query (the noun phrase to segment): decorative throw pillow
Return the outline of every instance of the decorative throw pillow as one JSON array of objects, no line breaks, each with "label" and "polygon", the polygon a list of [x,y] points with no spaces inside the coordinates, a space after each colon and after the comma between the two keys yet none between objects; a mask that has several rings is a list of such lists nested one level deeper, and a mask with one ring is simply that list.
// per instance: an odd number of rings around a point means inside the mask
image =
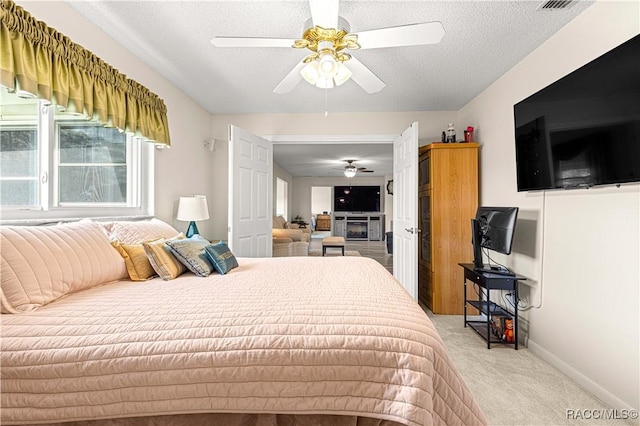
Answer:
[{"label": "decorative throw pillow", "polygon": [[177,230],[167,223],[154,217],[150,220],[128,221],[120,221],[99,223],[111,241],[118,240],[122,244],[140,244],[143,242],[160,238],[172,238],[179,234]]},{"label": "decorative throw pillow", "polygon": [[144,281],[149,279],[156,275],[156,273],[149,260],[142,244],[122,244],[117,240],[110,243],[120,254],[123,258],[130,278],[133,281]]},{"label": "decorative throw pillow", "polygon": [[239,266],[235,257],[225,242],[221,241],[218,243],[205,246],[205,252],[216,270],[221,274],[225,274],[232,269]]},{"label": "decorative throw pillow", "polygon": [[[175,278],[185,272],[186,268],[181,262],[177,260],[170,250],[166,243],[167,239],[161,238],[156,240],[142,243],[143,247],[149,261],[156,273],[164,280],[170,280]],[[184,239],[184,236],[181,232],[179,235],[171,239],[172,240]]]},{"label": "decorative throw pillow", "polygon": [[187,239],[168,241],[166,243],[173,255],[191,271],[196,275],[201,277],[205,277],[209,275],[214,271],[213,266],[210,262],[205,252],[205,247],[211,243],[197,234]]}]

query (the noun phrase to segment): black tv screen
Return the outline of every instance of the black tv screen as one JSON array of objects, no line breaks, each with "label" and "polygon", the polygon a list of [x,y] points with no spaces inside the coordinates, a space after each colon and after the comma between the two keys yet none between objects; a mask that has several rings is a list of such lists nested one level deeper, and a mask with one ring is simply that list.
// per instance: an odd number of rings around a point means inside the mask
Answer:
[{"label": "black tv screen", "polygon": [[522,101],[514,106],[517,182],[518,191],[539,190],[561,188],[567,189],[633,182],[640,182],[640,34]]},{"label": "black tv screen", "polygon": [[380,200],[381,186],[334,186],[334,211],[339,212],[380,212]]}]

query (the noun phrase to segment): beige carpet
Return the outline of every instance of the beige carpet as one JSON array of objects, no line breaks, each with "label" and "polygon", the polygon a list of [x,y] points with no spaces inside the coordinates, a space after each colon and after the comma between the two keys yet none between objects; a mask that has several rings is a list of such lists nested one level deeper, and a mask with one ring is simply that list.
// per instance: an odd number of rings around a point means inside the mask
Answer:
[{"label": "beige carpet", "polygon": [[[338,249],[328,249],[325,255],[326,256],[340,256],[342,255],[340,250]],[[352,250],[345,250],[345,256],[361,256],[361,255],[358,251]],[[309,256],[322,256],[322,250],[313,249],[309,251]]]},{"label": "beige carpet", "polygon": [[435,315],[426,311],[442,338],[456,366],[487,417],[490,425],[620,425],[639,425],[637,420],[572,419],[567,417],[567,410],[604,410],[610,408],[594,396],[583,389],[567,376],[522,346],[516,351],[512,346],[494,345],[491,349],[487,349],[485,341],[469,328],[463,327],[463,316]]}]

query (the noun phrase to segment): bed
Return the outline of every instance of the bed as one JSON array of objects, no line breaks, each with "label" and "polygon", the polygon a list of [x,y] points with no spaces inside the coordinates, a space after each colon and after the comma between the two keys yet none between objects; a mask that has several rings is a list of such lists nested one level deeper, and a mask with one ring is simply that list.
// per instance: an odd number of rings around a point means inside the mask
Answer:
[{"label": "bed", "polygon": [[[158,278],[135,282],[124,277],[77,289],[78,282],[107,280],[105,264],[118,262],[107,237],[77,238],[77,229],[66,245],[78,244],[78,248],[62,246],[70,260],[61,261],[55,250],[40,250],[12,226],[11,233],[2,228],[2,287],[1,420],[2,425],[73,422],[81,425],[143,424],[286,424],[377,425],[486,424],[486,418],[456,370],[438,334],[423,310],[384,268],[372,259],[354,257],[238,258],[238,267],[223,275],[215,273],[203,278],[187,271],[171,281]],[[15,313],[6,313],[10,300],[25,296],[16,293],[14,276],[27,273],[17,267],[17,257],[41,256],[53,281],[68,268],[82,268],[86,271],[65,278],[72,290],[46,303]],[[87,262],[101,262],[100,272],[87,274]],[[44,289],[40,278],[39,291],[44,299],[56,289]],[[43,273],[31,257],[31,274]],[[23,293],[34,291],[22,278]]]}]

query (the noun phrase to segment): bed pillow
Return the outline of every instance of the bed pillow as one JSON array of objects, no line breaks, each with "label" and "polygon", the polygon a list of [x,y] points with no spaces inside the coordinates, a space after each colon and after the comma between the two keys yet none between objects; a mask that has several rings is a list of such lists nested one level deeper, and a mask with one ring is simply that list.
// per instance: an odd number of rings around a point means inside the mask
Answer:
[{"label": "bed pillow", "polygon": [[167,223],[158,219],[154,218],[150,220],[132,221],[124,221],[106,222],[101,224],[110,240],[114,241],[117,240],[122,244],[140,244],[145,241],[154,240],[158,238],[172,238],[179,234],[177,230]]},{"label": "bed pillow", "polygon": [[239,266],[237,260],[225,242],[221,241],[219,243],[207,245],[205,248],[205,252],[216,270],[221,274],[225,274],[229,271]]},{"label": "bed pillow", "polygon": [[118,240],[110,242],[112,245],[124,259],[129,277],[132,281],[144,281],[149,279],[156,275],[156,273],[149,260],[142,244],[121,244]]},{"label": "bed pillow", "polygon": [[167,241],[166,243],[174,256],[192,272],[196,275],[201,277],[205,277],[211,274],[214,269],[207,256],[204,249],[210,242],[197,234],[189,238],[179,240]]},{"label": "bed pillow", "polygon": [[[151,241],[143,242],[143,247],[149,261],[156,273],[164,280],[172,280],[186,271],[186,267],[172,254],[166,243],[167,239],[162,238]],[[184,235],[181,233],[170,240],[184,239]]]},{"label": "bed pillow", "polygon": [[90,220],[51,226],[0,226],[1,282],[1,312],[6,313],[16,313],[32,311],[67,294],[116,280],[128,278],[124,260],[114,249],[98,224]]}]

